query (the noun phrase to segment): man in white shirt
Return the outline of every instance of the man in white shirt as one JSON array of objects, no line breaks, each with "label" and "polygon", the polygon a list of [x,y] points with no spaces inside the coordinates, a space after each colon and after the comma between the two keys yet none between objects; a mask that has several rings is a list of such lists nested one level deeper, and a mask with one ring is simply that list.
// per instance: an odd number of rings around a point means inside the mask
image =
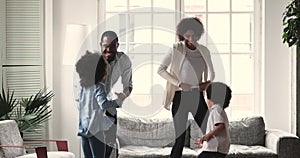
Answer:
[{"label": "man in white shirt", "polygon": [[[108,75],[106,79],[105,85],[107,93],[113,94],[111,92],[112,88],[121,76],[121,82],[123,86],[123,93],[128,97],[130,94],[132,90],[132,66],[131,61],[127,55],[123,52],[118,52],[117,49],[119,45],[118,40],[117,34],[115,32],[111,31],[106,31],[102,34],[100,43],[101,51],[102,55],[108,60],[110,66],[108,71]],[[116,142],[117,126],[117,112],[116,108],[110,108],[106,111],[106,115],[109,116],[115,120],[115,124],[107,131],[105,132],[106,142],[106,153],[104,157],[109,158],[112,151],[113,147],[115,147]],[[108,95],[108,97],[112,97],[112,95]]]}]

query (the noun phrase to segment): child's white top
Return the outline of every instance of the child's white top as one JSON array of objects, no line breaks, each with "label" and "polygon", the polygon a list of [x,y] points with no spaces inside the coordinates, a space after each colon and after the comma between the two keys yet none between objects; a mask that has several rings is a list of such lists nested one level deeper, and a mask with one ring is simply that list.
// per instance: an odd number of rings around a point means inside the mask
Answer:
[{"label": "child's white top", "polygon": [[209,109],[210,114],[209,115],[207,125],[206,133],[208,133],[214,129],[216,124],[220,123],[224,123],[225,125],[225,129],[221,131],[216,135],[207,141],[204,141],[203,144],[203,151],[219,152],[225,154],[226,154],[229,152],[230,142],[230,138],[228,128],[229,122],[226,113],[221,106],[215,104],[210,108]]}]

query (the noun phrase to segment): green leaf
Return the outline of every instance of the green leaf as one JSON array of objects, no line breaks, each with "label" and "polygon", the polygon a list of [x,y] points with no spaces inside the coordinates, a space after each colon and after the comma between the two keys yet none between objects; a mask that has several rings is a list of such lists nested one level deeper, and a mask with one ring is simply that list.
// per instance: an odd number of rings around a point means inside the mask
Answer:
[{"label": "green leaf", "polygon": [[2,89],[2,93],[0,95],[0,118],[3,119],[10,119],[9,117],[9,113],[12,112],[15,107],[16,107],[17,103],[16,99],[14,99],[14,90],[10,96],[9,89],[6,94],[3,88]]},{"label": "green leaf", "polygon": [[283,43],[288,43],[289,48],[290,47],[296,45],[300,45],[300,4],[300,0],[292,0],[286,7],[284,12],[283,13],[283,27],[284,25],[282,36]]}]

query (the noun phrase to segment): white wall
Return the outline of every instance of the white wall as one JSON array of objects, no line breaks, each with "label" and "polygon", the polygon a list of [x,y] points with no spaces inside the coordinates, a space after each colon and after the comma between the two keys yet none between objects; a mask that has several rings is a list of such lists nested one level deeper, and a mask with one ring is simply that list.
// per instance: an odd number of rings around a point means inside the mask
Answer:
[{"label": "white wall", "polygon": [[265,97],[264,108],[266,124],[268,128],[277,128],[282,129],[287,131],[291,131],[292,127],[291,122],[292,122],[291,109],[292,108],[291,101],[291,54],[286,44],[283,44],[281,39],[282,31],[282,15],[286,5],[288,4],[289,0],[265,0],[265,28],[263,28],[265,33],[264,51],[265,55],[264,58],[265,66],[264,73],[265,77],[264,82],[265,83],[264,87]]},{"label": "white wall", "polygon": [[[46,55],[50,57],[47,61],[53,59],[53,64],[48,64],[49,69],[53,73],[48,73],[50,77],[52,76],[53,88],[55,95],[53,102],[53,119],[50,128],[51,137],[56,138],[68,139],[70,150],[75,153],[79,158],[80,152],[79,136],[76,136],[78,127],[78,112],[73,97],[73,89],[72,85],[73,67],[71,66],[62,65],[62,60],[64,45],[64,37],[66,25],[70,23],[75,24],[91,24],[92,28],[96,26],[97,22],[97,0],[53,0],[53,55]],[[264,22],[264,34],[266,35],[263,49],[265,53],[264,59],[265,65],[263,70],[264,74],[262,83],[265,83],[263,90],[264,96],[265,98],[263,104],[266,106],[263,108],[266,124],[268,128],[276,128],[291,131],[292,126],[291,105],[291,58],[289,50],[286,45],[282,44],[281,36],[282,30],[282,13],[288,1],[289,0],[265,0],[265,13],[266,19]],[[45,51],[48,53],[52,51]]]}]

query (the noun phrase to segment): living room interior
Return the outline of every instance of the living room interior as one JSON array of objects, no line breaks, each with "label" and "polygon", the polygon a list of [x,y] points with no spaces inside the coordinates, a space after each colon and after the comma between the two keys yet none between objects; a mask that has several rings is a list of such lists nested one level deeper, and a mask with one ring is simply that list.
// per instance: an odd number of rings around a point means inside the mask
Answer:
[{"label": "living room interior", "polygon": [[[152,21],[136,21],[136,34],[130,34],[131,30],[123,31],[121,27],[112,28],[108,26],[120,25],[123,21],[129,27],[131,23],[115,17],[118,12],[108,11],[107,5],[112,2],[101,0],[43,0],[44,15],[43,19],[44,43],[43,47],[44,53],[43,57],[44,65],[43,77],[44,86],[55,94],[51,103],[52,117],[47,124],[45,131],[45,138],[65,139],[69,142],[69,151],[73,152],[78,158],[81,154],[80,137],[77,136],[78,124],[78,113],[74,87],[74,63],[81,53],[87,49],[99,49],[98,44],[102,28],[117,30],[121,39],[121,45],[120,50],[128,54],[133,61],[133,93],[124,105],[124,109],[120,109],[120,116],[137,117],[145,119],[150,118],[171,117],[171,113],[163,109],[162,100],[163,90],[165,83],[155,77],[156,73],[155,68],[163,54],[148,52],[148,46],[147,35],[153,35],[149,26],[158,27],[158,32],[168,32],[164,35],[174,34],[174,38],[169,41],[161,40],[164,45],[161,49],[166,50],[175,39],[175,33],[171,31],[181,16],[193,16],[193,14],[176,9],[183,8],[185,2],[180,0],[163,2],[156,0],[147,0],[150,6],[156,4],[160,7],[165,7],[161,13],[155,13],[157,17],[165,17],[165,12],[172,10],[166,5],[175,6],[173,10],[176,14],[171,24],[172,28],[168,28],[169,24],[156,24]],[[251,29],[250,33],[245,35],[248,39],[248,49],[242,44],[235,47],[242,49],[241,53],[236,53],[245,56],[235,59],[242,59],[234,62],[234,57],[229,53],[228,61],[226,54],[215,56],[217,80],[223,81],[231,85],[233,90],[238,89],[236,95],[241,97],[233,102],[232,109],[228,111],[230,121],[243,117],[260,116],[264,118],[266,128],[279,129],[296,135],[296,56],[295,48],[290,48],[282,42],[282,14],[290,0],[225,0],[216,14],[228,14],[223,4],[230,4],[239,3],[243,7],[243,3],[252,4],[253,10],[239,11],[235,14],[251,13],[249,29]],[[217,33],[222,34],[222,29],[229,32],[223,32],[224,37],[228,36],[231,42],[235,40],[234,29],[240,30],[231,25],[234,21],[233,15],[220,20],[220,24],[214,21],[216,26],[210,26],[208,12],[206,8],[204,11],[196,14],[202,15],[205,25],[209,32],[204,42],[212,45],[212,52],[219,52],[229,45],[230,51],[234,50],[234,45],[220,42],[215,37]],[[143,3],[135,0],[117,0],[112,7],[121,8],[129,2],[135,7],[118,10],[126,16],[129,11],[147,13],[153,11],[143,10]],[[204,4],[209,8],[208,0],[199,0],[200,4],[190,5],[184,9],[198,9],[199,5]],[[84,35],[80,34],[76,37],[76,30],[69,32],[72,26],[77,26],[83,28]],[[70,39],[78,37],[82,38],[79,43],[68,43]],[[71,53],[67,47],[73,47],[77,44],[75,53]],[[143,42],[129,41],[132,36]],[[150,41],[155,44],[155,40],[160,38],[151,36]],[[195,2],[186,0],[186,4],[192,4]],[[148,55],[150,56],[139,56],[139,53]],[[231,12],[233,5],[228,5]],[[145,35],[145,37],[135,37],[138,35]],[[225,20],[230,21],[227,26]],[[210,33],[209,29],[216,31]],[[136,43],[131,46],[129,42]],[[245,27],[242,23],[239,27]],[[152,79],[144,79],[145,76]],[[236,34],[243,33],[243,32],[235,32]],[[213,42],[209,43],[211,37]],[[230,71],[230,75],[225,74]],[[5,82],[5,77],[1,81]],[[248,106],[243,107],[243,103]],[[140,111],[135,109],[145,109]]]}]

